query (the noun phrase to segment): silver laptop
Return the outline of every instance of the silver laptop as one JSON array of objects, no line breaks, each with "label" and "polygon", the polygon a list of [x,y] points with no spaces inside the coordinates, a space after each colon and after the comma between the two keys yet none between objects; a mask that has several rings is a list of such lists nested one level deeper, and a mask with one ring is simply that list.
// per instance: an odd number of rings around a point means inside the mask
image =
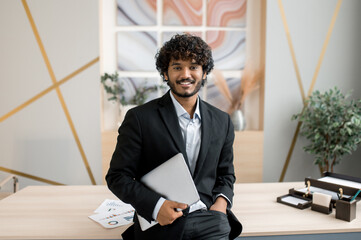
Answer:
[{"label": "silver laptop", "polygon": [[[182,154],[183,153],[179,153],[168,160],[142,177],[140,181],[149,188],[158,193],[168,200],[176,201],[182,203],[188,204],[189,206],[197,202],[200,198],[187,165]],[[138,214],[137,214],[140,225],[143,231],[158,223],[155,220],[150,223]]]}]

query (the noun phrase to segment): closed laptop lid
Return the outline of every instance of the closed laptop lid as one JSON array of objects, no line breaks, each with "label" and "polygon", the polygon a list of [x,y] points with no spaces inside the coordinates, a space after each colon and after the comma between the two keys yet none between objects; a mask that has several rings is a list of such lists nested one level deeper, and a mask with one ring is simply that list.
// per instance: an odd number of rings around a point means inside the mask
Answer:
[{"label": "closed laptop lid", "polygon": [[168,200],[176,201],[182,203],[190,205],[196,202],[200,199],[188,167],[181,152],[179,153],[148,173],[141,178],[141,182],[154,191],[160,194]]},{"label": "closed laptop lid", "polygon": [[[142,177],[140,181],[149,188],[158,193],[162,195],[165,199],[187,204],[189,206],[197,202],[200,198],[187,165],[182,154],[179,153],[173,157],[148,173]],[[150,223],[138,214],[137,214],[140,225],[143,231],[158,223],[155,220]]]}]

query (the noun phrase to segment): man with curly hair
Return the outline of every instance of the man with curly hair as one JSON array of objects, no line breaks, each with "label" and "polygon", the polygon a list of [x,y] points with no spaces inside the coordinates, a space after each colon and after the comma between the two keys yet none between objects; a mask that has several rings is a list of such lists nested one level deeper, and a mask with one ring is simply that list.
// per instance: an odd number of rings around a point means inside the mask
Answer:
[{"label": "man with curly hair", "polygon": [[[205,239],[209,240],[234,239],[242,232],[242,226],[230,210],[233,196],[233,185],[235,181],[233,162],[233,152],[234,130],[229,115],[201,100],[198,95],[201,88],[206,83],[206,78],[214,66],[211,49],[201,38],[187,34],[177,35],[164,44],[156,56],[156,68],[171,89],[164,96],[137,107],[129,110],[120,128],[117,143],[106,179],[110,190],[121,200],[132,205],[138,214],[149,221],[157,220],[158,224],[144,231],[141,230],[138,218],[134,216],[134,224],[123,233],[124,240],[133,239]],[[165,199],[159,194],[145,187],[140,181],[141,177],[175,155],[181,151],[188,166],[201,200],[191,206]]]}]

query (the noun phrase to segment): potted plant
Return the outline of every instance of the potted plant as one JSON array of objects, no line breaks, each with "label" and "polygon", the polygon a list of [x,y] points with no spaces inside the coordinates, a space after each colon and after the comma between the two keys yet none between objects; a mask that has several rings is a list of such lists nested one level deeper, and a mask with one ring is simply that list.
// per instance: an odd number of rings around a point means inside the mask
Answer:
[{"label": "potted plant", "polygon": [[144,104],[148,97],[149,93],[154,92],[160,89],[164,88],[164,86],[158,85],[146,86],[146,82],[135,89],[135,94],[129,98],[125,98],[125,89],[123,86],[123,82],[119,82],[119,76],[117,72],[113,74],[104,73],[101,77],[101,82],[105,90],[108,95],[108,101],[112,101],[120,104],[120,123],[123,120],[126,113],[129,109],[138,105]]},{"label": "potted plant", "polygon": [[105,74],[101,76],[101,83],[103,84],[104,90],[105,90],[108,95],[109,93],[108,101],[120,102],[120,103],[124,104],[126,103],[124,95],[125,89],[123,88],[123,84],[121,81],[119,84],[118,79],[118,73],[116,72],[113,74],[103,73]]},{"label": "potted plant", "polygon": [[311,143],[303,148],[305,151],[315,156],[315,164],[318,165],[321,173],[328,171],[333,172],[335,165],[339,163],[343,156],[349,154],[356,150],[361,140],[361,100],[348,100],[351,94],[343,95],[339,89],[336,87],[323,93],[316,91],[307,99],[305,107],[302,112],[293,116],[293,120],[298,120],[302,122],[301,135],[306,137]]}]

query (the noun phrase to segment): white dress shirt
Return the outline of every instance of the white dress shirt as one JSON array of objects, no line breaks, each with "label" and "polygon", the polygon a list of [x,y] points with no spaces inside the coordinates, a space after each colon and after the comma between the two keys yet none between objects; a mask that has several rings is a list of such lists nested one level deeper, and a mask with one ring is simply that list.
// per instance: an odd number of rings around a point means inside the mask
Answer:
[{"label": "white dress shirt", "polygon": [[[174,97],[172,93],[170,93],[171,98],[176,111],[182,135],[186,149],[186,151],[191,173],[193,174],[195,169],[198,157],[201,144],[201,116],[199,106],[199,98],[197,99],[196,108],[192,119],[187,111],[186,111]],[[189,213],[203,208],[206,209],[206,205],[200,200],[190,206]],[[152,216],[155,220],[160,209],[165,200],[162,196],[158,201],[155,207]],[[221,194],[217,196],[222,196],[226,198],[229,203],[228,198]]]}]

